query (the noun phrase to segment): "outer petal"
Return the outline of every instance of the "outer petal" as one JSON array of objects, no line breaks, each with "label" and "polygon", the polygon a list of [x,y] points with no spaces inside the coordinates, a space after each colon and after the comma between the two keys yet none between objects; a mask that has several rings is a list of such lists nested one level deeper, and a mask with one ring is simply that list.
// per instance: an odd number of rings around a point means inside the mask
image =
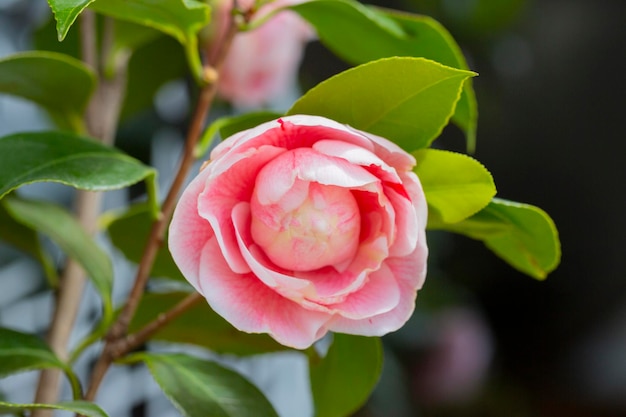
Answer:
[{"label": "outer petal", "polygon": [[368,336],[380,336],[396,330],[403,326],[410,317],[414,311],[417,292],[423,284],[426,275],[428,250],[426,246],[425,231],[421,231],[418,240],[418,244],[411,255],[404,257],[389,258],[385,263],[398,283],[401,297],[397,307],[388,312],[358,320],[354,320],[338,316],[328,326],[329,330],[344,333]]},{"label": "outer petal", "polygon": [[410,199],[402,195],[399,195],[396,191],[389,187],[385,187],[385,194],[389,199],[395,210],[395,215],[396,230],[395,239],[390,248],[390,256],[406,256],[412,253],[417,243],[419,225],[418,222],[418,217],[415,205]]},{"label": "outer petal", "polygon": [[[229,170],[222,173],[206,184],[205,188],[198,197],[197,212],[211,224],[218,242],[226,260],[230,266],[235,272],[242,273],[249,272],[249,268],[241,256],[238,246],[231,218],[231,213],[235,205],[241,202],[250,200],[254,186],[255,179],[258,173],[265,164],[285,150],[268,146],[265,146],[253,151],[247,158],[242,158],[231,166]],[[206,170],[211,169],[210,164]]]},{"label": "outer petal", "polygon": [[198,196],[202,191],[210,174],[209,170],[205,169],[190,183],[183,193],[175,209],[169,228],[168,246],[173,258],[183,275],[197,291],[200,287],[199,282],[200,255],[206,242],[214,236],[213,230],[209,222],[198,214]]},{"label": "outer petal", "polygon": [[380,269],[369,274],[367,283],[359,290],[347,296],[343,302],[329,306],[343,317],[353,319],[360,319],[378,315],[390,311],[396,307],[400,301],[401,295],[399,286],[393,274],[385,264]]},{"label": "outer petal", "polygon": [[252,333],[268,333],[281,344],[299,349],[307,348],[327,332],[326,324],[330,318],[329,314],[307,310],[296,303],[281,296],[266,286],[251,273],[237,274],[232,271],[221,255],[216,239],[210,239],[202,250],[200,272],[201,292],[214,310],[241,331]]},{"label": "outer petal", "polygon": [[292,115],[262,124],[256,127],[234,135],[226,139],[211,152],[211,159],[215,160],[230,152],[243,152],[249,148],[255,148],[265,145],[269,145],[289,149],[293,149],[301,147],[310,147],[317,141],[328,139],[343,141],[357,145],[374,152],[374,143],[360,132],[329,119],[320,116],[300,115]]},{"label": "outer petal", "polygon": [[410,171],[416,164],[415,158],[397,145],[385,138],[366,132],[361,131],[348,126],[349,129],[366,137],[374,144],[374,153],[382,159],[388,164],[400,172]]}]

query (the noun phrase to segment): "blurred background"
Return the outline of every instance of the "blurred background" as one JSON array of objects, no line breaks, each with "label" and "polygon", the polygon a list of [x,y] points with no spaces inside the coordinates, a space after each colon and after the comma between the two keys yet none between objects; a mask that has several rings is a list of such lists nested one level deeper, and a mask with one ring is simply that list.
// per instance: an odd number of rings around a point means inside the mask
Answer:
[{"label": "blurred background", "polygon": [[[542,283],[512,270],[478,242],[445,233],[429,233],[431,255],[428,280],[419,295],[416,314],[404,329],[385,338],[385,368],[379,387],[358,417],[504,417],[580,417],[626,416],[626,163],[626,103],[626,0],[379,0],[380,6],[427,14],[442,22],[461,46],[472,69],[480,74],[474,81],[480,110],[476,157],[493,173],[500,197],[537,205],[551,214],[560,232],[563,255],[561,266]],[[179,80],[162,87],[151,109],[125,119],[117,144],[135,156],[151,161],[167,173],[173,168],[184,128],[187,104],[184,81]],[[38,274],[38,270],[8,247],[0,246],[0,324],[44,332],[50,301],[40,281],[26,285],[23,274]],[[33,47],[33,33],[50,18],[42,0],[0,0],[0,57]],[[47,127],[44,115],[27,103],[0,95],[0,135]],[[300,76],[303,90],[348,67],[315,42],[308,45]],[[267,376],[267,363],[276,364],[271,358],[260,365],[239,364],[275,402],[293,402],[279,407],[283,417],[295,417],[309,399],[280,391],[282,386]],[[154,388],[147,387],[143,396],[134,396],[115,408],[115,416],[176,415]],[[459,130],[450,125],[436,143],[440,147],[464,152],[464,139]],[[0,391],[10,396],[33,385],[34,376],[25,375],[18,382],[0,383]],[[64,188],[26,191],[53,194],[59,202],[68,203],[72,195]],[[150,376],[134,369],[121,386],[132,387]],[[129,197],[115,194],[107,199],[112,206]],[[283,358],[281,362],[303,374],[307,370]],[[105,400],[118,401],[119,396],[104,393]],[[118,270],[130,268],[120,260]],[[291,390],[302,388],[292,381]],[[122,295],[124,284],[115,288]]]}]

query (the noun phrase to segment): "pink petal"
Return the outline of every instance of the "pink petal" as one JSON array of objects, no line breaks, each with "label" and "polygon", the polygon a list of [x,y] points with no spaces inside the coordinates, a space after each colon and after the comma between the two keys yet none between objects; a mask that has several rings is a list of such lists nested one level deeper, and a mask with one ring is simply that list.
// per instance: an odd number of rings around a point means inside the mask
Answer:
[{"label": "pink petal", "polygon": [[376,155],[372,152],[360,146],[345,142],[334,140],[321,140],[312,145],[313,149],[323,154],[330,156],[338,157],[346,160],[353,164],[365,167],[378,178],[385,181],[400,183],[400,179],[395,169],[391,167]]},{"label": "pink petal", "polygon": [[[278,148],[266,146],[252,152],[231,165],[229,169],[207,183],[204,189],[198,197],[197,212],[211,224],[218,242],[226,260],[232,269],[239,274],[251,271],[239,252],[231,217],[231,211],[238,202],[250,200],[254,186],[254,182],[258,173],[265,164],[284,151]],[[213,171],[212,163],[204,171]]]},{"label": "pink petal", "polygon": [[250,232],[250,204],[241,202],[233,210],[232,217],[239,249],[248,266],[258,279],[284,296],[296,301],[301,301],[307,296],[314,296],[315,290],[309,281],[297,278],[278,271],[277,267],[272,265],[267,258],[253,241]]},{"label": "pink petal", "polygon": [[333,185],[346,188],[355,188],[372,189],[372,185],[376,185],[381,181],[361,167],[351,164],[343,159],[325,156],[309,148],[299,148],[284,153],[266,165],[261,172],[256,184],[256,196],[261,204],[266,205],[278,202],[293,186],[296,178],[303,181],[314,182],[325,185]]},{"label": "pink petal", "polygon": [[[419,226],[417,217],[416,208],[411,200],[406,197],[399,195],[396,191],[389,187],[385,187],[385,194],[389,199],[395,210],[395,218],[396,230],[395,239],[390,248],[390,256],[394,257],[405,256],[413,252],[417,243]],[[423,223],[421,226],[424,227]]]},{"label": "pink petal", "polygon": [[324,117],[305,115],[294,115],[280,118],[276,120],[264,123],[254,128],[236,134],[224,140],[211,152],[211,158],[214,160],[230,152],[244,152],[248,149],[268,145],[289,149],[304,147],[309,148],[317,141],[328,139],[348,142],[372,151],[374,147],[372,141],[366,138],[362,133]]},{"label": "pink petal", "polygon": [[379,270],[370,273],[367,278],[367,283],[359,290],[347,296],[343,302],[329,306],[343,317],[351,319],[360,319],[377,315],[390,311],[398,305],[401,297],[400,289],[396,280],[393,274],[384,263]]},{"label": "pink petal", "polygon": [[183,275],[195,289],[199,290],[199,270],[200,254],[207,240],[213,237],[213,230],[209,222],[199,216],[197,208],[198,202],[198,196],[204,187],[207,178],[210,174],[209,170],[205,169],[190,183],[183,193],[176,207],[169,227],[168,246],[173,258]]},{"label": "pink petal", "polygon": [[374,147],[373,152],[389,165],[395,168],[399,172],[410,171],[416,165],[416,161],[414,157],[405,151],[396,144],[387,139],[373,134],[348,127],[349,129],[366,137],[373,143]]},{"label": "pink petal", "polygon": [[307,348],[322,337],[327,331],[325,326],[330,317],[328,314],[308,310],[278,294],[266,286],[252,273],[238,274],[232,271],[221,255],[219,246],[216,239],[210,239],[202,250],[200,276],[201,291],[213,309],[239,330],[250,333],[268,333],[281,344],[299,349]]},{"label": "pink petal", "polygon": [[368,336],[380,336],[396,330],[403,326],[410,317],[414,311],[417,292],[422,286],[425,278],[427,265],[426,261],[428,252],[426,245],[425,232],[421,231],[418,237],[418,244],[411,256],[388,258],[385,263],[391,272],[400,289],[400,299],[397,306],[390,311],[367,318],[356,320],[338,316],[328,326],[329,330],[344,333]]}]

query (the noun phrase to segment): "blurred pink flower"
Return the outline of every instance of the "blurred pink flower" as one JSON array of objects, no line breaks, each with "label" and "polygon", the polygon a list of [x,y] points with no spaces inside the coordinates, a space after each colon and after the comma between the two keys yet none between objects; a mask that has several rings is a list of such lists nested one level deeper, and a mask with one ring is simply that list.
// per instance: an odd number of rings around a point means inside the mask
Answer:
[{"label": "blurred pink flower", "polygon": [[[252,108],[266,105],[286,96],[289,91],[296,84],[298,68],[303,56],[305,44],[314,38],[315,34],[311,26],[294,12],[286,10],[273,16],[259,27],[236,35],[222,68],[218,89],[218,95],[239,108]],[[304,2],[301,0],[278,0],[266,4],[254,13],[252,21],[258,21],[277,9],[281,7]],[[232,0],[221,0],[217,5],[215,23],[221,33],[225,31],[224,22],[232,8]],[[256,3],[251,0],[238,1],[239,9],[248,10]]]},{"label": "blurred pink flower", "polygon": [[400,328],[413,313],[417,292],[425,280],[427,252],[426,239],[427,205],[419,180],[412,170],[416,162],[412,156],[388,140],[318,116],[297,115],[271,121],[228,138],[213,150],[210,161],[183,193],[173,217],[169,233],[169,248],[180,270],[193,287],[204,296],[215,311],[240,330],[252,333],[268,333],[283,345],[305,349],[330,331],[371,336],[379,336]]},{"label": "blurred pink flower", "polygon": [[472,309],[456,307],[445,310],[434,317],[432,325],[434,342],[427,350],[424,357],[412,371],[415,390],[422,404],[461,402],[470,398],[481,386],[488,370],[493,352],[493,344],[490,330],[482,317]]}]

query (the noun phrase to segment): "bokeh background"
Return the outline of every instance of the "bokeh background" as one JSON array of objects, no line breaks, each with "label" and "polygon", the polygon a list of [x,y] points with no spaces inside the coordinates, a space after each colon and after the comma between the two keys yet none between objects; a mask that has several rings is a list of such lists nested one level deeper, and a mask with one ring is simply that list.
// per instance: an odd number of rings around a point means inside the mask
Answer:
[{"label": "bokeh background", "polygon": [[[512,270],[478,242],[445,233],[429,233],[431,254],[429,278],[418,298],[418,309],[408,326],[385,338],[385,369],[380,384],[359,417],[504,417],[581,417],[626,416],[626,154],[626,0],[380,0],[377,5],[427,14],[441,21],[460,44],[472,69],[481,74],[474,81],[479,105],[478,144],[475,156],[493,173],[500,197],[535,204],[551,214],[561,234],[563,264],[542,283]],[[124,122],[117,145],[170,171],[175,163],[168,155],[177,152],[185,124],[187,98],[184,79],[165,85],[152,109]],[[39,271],[9,248],[0,245],[0,323],[44,332],[50,301],[40,282],[20,278]],[[0,57],[33,47],[32,33],[50,17],[42,0],[0,0]],[[47,127],[46,117],[27,103],[1,96],[0,101],[0,134]],[[308,45],[300,76],[303,90],[347,67],[331,55],[317,42]],[[279,407],[284,417],[295,417],[311,402],[281,389],[274,379],[289,376],[268,376],[266,365],[233,364],[245,370],[277,402],[293,402]],[[146,388],[143,396],[127,396],[129,404],[116,407],[114,416],[175,415],[155,389]],[[460,132],[451,125],[435,143],[441,148],[464,151],[464,140]],[[0,390],[8,394],[33,384],[34,377],[26,375],[16,382],[0,384]],[[55,188],[29,192],[53,194],[60,203],[68,203],[72,195],[67,190]],[[132,387],[150,376],[135,369],[119,387]],[[304,369],[287,358],[265,360],[274,369],[277,362],[288,363],[283,369]],[[116,394],[104,394],[104,402],[119,400]],[[109,197],[111,206],[129,196]],[[290,389],[301,387],[293,382]]]}]

